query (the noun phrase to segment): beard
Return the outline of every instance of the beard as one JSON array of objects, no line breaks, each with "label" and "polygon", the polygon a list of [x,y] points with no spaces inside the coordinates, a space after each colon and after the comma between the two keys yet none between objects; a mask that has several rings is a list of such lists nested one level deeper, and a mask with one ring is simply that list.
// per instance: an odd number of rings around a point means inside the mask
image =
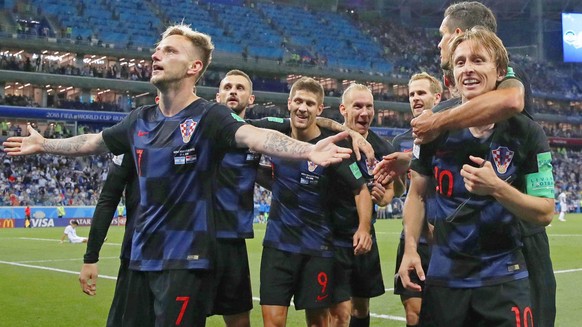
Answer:
[{"label": "beard", "polygon": [[179,86],[186,77],[186,73],[180,74],[175,72],[172,76],[171,72],[163,70],[162,76],[158,76],[161,74],[153,75],[150,79],[150,83],[155,86],[159,90],[163,92],[167,90],[174,85]]},{"label": "beard", "polygon": [[237,115],[239,114],[246,109],[247,106],[239,102],[237,105],[232,107],[227,105],[230,109],[234,111]]}]

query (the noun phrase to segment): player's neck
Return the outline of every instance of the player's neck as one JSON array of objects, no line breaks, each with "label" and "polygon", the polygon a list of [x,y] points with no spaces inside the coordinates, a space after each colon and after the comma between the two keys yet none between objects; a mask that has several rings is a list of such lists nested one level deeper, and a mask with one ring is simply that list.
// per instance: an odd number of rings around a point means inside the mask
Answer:
[{"label": "player's neck", "polygon": [[293,138],[302,141],[307,142],[312,140],[317,137],[321,134],[321,132],[318,126],[315,123],[305,129],[300,129],[292,127],[291,136]]},{"label": "player's neck", "polygon": [[166,90],[160,94],[160,100],[158,105],[162,114],[167,117],[171,117],[174,116],[186,108],[190,104],[200,98],[190,89],[183,88],[179,88],[173,89],[171,88]]},{"label": "player's neck", "polygon": [[470,127],[469,130],[474,137],[482,139],[488,137],[492,134],[495,124],[489,124],[487,125],[475,127]]}]

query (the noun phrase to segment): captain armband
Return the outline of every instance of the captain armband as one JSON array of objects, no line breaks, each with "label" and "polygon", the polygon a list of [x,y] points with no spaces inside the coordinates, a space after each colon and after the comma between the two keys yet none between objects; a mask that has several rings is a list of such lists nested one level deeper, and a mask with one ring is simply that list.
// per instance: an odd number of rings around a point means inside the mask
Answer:
[{"label": "captain armband", "polygon": [[284,119],[283,118],[275,117],[267,117],[267,119],[269,122],[282,123],[280,124],[284,123]]},{"label": "captain armband", "polygon": [[551,152],[537,153],[538,172],[525,175],[526,183],[526,194],[539,197],[550,198],[554,198],[554,180],[552,171],[551,156]]}]

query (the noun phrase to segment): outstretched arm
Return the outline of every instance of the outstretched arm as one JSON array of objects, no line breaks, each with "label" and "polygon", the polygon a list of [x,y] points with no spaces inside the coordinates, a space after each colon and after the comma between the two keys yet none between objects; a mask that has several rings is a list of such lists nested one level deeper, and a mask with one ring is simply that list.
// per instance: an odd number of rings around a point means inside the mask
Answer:
[{"label": "outstretched arm", "polygon": [[336,146],[334,143],[342,140],[348,137],[348,133],[344,132],[331,136],[320,141],[315,145],[293,139],[281,133],[271,130],[262,129],[249,125],[242,125],[236,132],[235,136],[238,147],[247,147],[252,150],[258,152],[271,156],[299,160],[309,160],[319,165],[326,166],[340,162],[344,159],[349,158],[352,150]]},{"label": "outstretched arm", "polygon": [[46,139],[28,124],[27,129],[30,135],[26,137],[10,137],[3,143],[4,151],[10,156],[14,156],[27,155],[41,153],[47,153],[71,156],[80,156],[103,153],[108,151],[101,133],[95,134],[88,134],[80,135],[64,139]]},{"label": "outstretched arm", "polygon": [[435,139],[441,133],[447,130],[466,128],[474,126],[481,126],[505,120],[519,113],[524,109],[525,101],[525,89],[522,83],[516,79],[506,79],[494,90],[480,95],[454,108],[434,113],[430,110],[426,110],[420,115],[411,121],[412,129],[416,144],[425,144]]},{"label": "outstretched arm", "polygon": [[355,131],[331,119],[322,117],[316,117],[316,124],[320,127],[337,132],[347,131],[352,139],[353,147],[354,152],[358,161],[361,159],[360,150],[364,153],[369,160],[374,160],[374,151],[371,145],[362,135]]},{"label": "outstretched arm", "polygon": [[395,152],[383,157],[383,160],[378,163],[374,169],[374,175],[376,180],[384,184],[394,179],[395,177],[405,175],[408,171],[413,154],[412,152]]},{"label": "outstretched arm", "polygon": [[501,179],[496,175],[490,162],[478,157],[470,156],[470,159],[480,167],[474,167],[470,165],[464,165],[461,171],[461,175],[464,179],[465,185],[468,191],[480,195],[488,195],[492,196],[517,217],[529,222],[540,225],[548,225],[551,221],[553,217],[554,203],[554,199],[534,196],[523,193],[512,186],[507,182]]}]

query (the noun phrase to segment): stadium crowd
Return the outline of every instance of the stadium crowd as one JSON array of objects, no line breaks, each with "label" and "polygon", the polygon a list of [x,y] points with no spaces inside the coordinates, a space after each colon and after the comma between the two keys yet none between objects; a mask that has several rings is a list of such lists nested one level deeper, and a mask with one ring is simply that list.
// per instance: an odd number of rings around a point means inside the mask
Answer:
[{"label": "stadium crowd", "polygon": [[[67,206],[75,206],[96,205],[102,185],[107,176],[110,156],[106,155],[75,158],[71,158],[48,155],[43,155],[19,157],[7,157],[4,152],[0,152],[0,159],[3,163],[3,171],[0,177],[0,187],[1,191],[0,206],[23,206],[27,205],[48,206],[54,206],[62,203]],[[582,196],[582,152],[557,148],[552,153],[557,193],[562,189],[571,193],[569,200],[573,211],[579,209]],[[255,210],[258,221],[263,221],[270,205],[271,199],[271,192],[257,185],[255,189],[254,198]],[[258,218],[261,212],[263,217]]]},{"label": "stadium crowd", "polygon": [[[533,84],[535,113],[581,117],[582,102],[578,101],[582,96],[582,92],[576,81],[582,74],[575,69],[567,73],[561,65],[553,63],[542,65],[524,56],[513,56],[515,60],[531,74]],[[124,61],[110,61],[102,63],[88,62],[79,67],[73,59],[63,61],[49,60],[47,56],[37,53],[22,53],[18,55],[8,55],[4,51],[0,58],[0,69],[54,74],[140,81],[149,81],[151,74],[151,65],[149,61],[135,64]],[[401,35],[395,35],[387,32],[393,23],[385,22],[367,31],[384,44],[386,50],[396,63],[392,76],[396,78],[406,78],[419,69],[440,76],[435,70],[438,65],[433,62],[435,57],[433,47],[427,47],[426,44],[434,44],[434,38],[420,30],[403,27],[410,34],[416,35],[409,41],[404,41]],[[93,102],[82,102],[78,99],[59,99],[53,106],[59,108],[81,109],[99,111],[111,111],[124,112],[123,105],[98,99]],[[284,76],[264,76],[260,74],[251,74],[256,90],[274,92],[289,92],[289,84]],[[0,104],[24,106],[40,106],[26,96],[6,94],[5,99],[0,98]],[[199,85],[215,87],[227,71],[211,69],[200,80]],[[389,89],[375,93],[376,100],[406,102],[407,96],[392,93]],[[338,96],[344,90],[341,86],[326,90],[326,96]],[[399,127],[400,123],[395,125],[386,120],[381,126]],[[405,51],[413,48],[420,48],[422,51]],[[394,47],[394,44],[406,44],[402,47]],[[385,29],[385,33],[379,33]]]}]

